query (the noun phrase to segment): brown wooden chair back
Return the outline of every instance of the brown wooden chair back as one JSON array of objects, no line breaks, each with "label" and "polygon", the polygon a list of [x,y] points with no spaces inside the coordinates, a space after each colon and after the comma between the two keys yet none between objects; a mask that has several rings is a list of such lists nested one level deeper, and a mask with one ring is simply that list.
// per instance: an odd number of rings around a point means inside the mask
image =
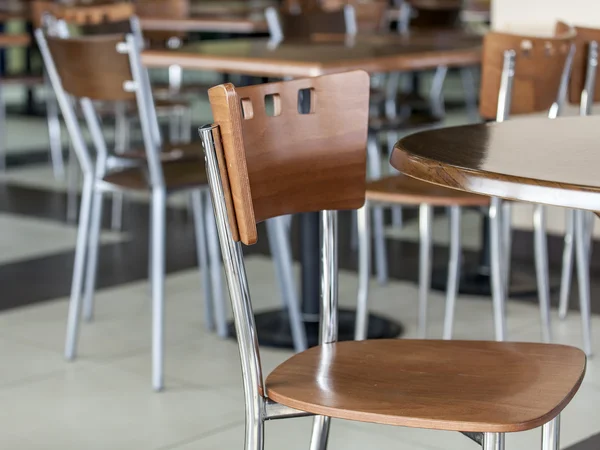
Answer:
[{"label": "brown wooden chair back", "polygon": [[[138,0],[136,3],[136,14],[141,18],[147,17],[154,18],[183,19],[189,17],[190,13],[190,0]],[[188,33],[173,31],[152,30],[144,32],[144,37],[152,43],[163,43],[172,38],[177,38],[182,39],[186,37]]]},{"label": "brown wooden chair back", "polygon": [[36,28],[42,27],[42,16],[47,13],[58,19],[64,20],[69,23],[82,26],[91,25],[99,25],[104,23],[128,21],[130,17],[134,15],[135,9],[133,4],[128,2],[102,3],[97,2],[89,4],[76,4],[72,5],[56,3],[51,1],[34,1],[32,4],[32,20]]},{"label": "brown wooden chair back", "polygon": [[[556,34],[563,34],[574,28],[576,33],[574,41],[576,47],[569,87],[569,102],[575,104],[580,104],[581,93],[584,89],[588,62],[588,54],[589,44],[594,41],[600,44],[600,28],[571,27],[568,23],[558,22],[555,29]],[[600,83],[596,83],[593,97],[594,101],[600,101]],[[597,68],[596,79],[600,79],[598,76],[600,69]]]},{"label": "brown wooden chair back", "polygon": [[335,11],[341,9],[346,5],[352,5],[355,11],[357,26],[359,32],[367,32],[382,31],[388,25],[387,14],[390,6],[388,0],[321,0],[320,7],[326,11]]},{"label": "brown wooden chair back", "polygon": [[[369,75],[362,70],[325,76],[239,88],[227,83],[209,89],[209,97],[215,123],[220,129],[223,153],[220,163],[222,179],[230,181],[224,187],[230,225],[235,239],[248,245],[257,242],[256,223],[281,215],[313,211],[355,209],[364,204],[366,171],[366,147],[369,101]],[[310,111],[305,114],[299,112],[299,97],[310,98]],[[271,104],[270,112],[265,105]]]},{"label": "brown wooden chair back", "polygon": [[123,34],[78,37],[66,39],[48,36],[47,41],[64,89],[67,93],[79,98],[89,98],[93,100],[110,101],[133,100],[135,95],[125,90],[125,83],[133,79],[128,56],[117,51],[117,45],[123,42]]},{"label": "brown wooden chair back", "polygon": [[285,39],[305,39],[315,34],[322,33],[344,34],[348,31],[345,14],[343,9],[332,11],[318,10],[303,11],[299,13],[295,13],[284,11],[278,13],[281,30]]},{"label": "brown wooden chair back", "polygon": [[553,37],[542,38],[495,32],[490,32],[485,36],[483,46],[480,100],[480,116],[485,119],[496,119],[498,100],[505,51],[512,50],[516,51],[515,68],[512,91],[510,114],[524,114],[547,111],[557,99],[559,87],[571,45],[575,37],[575,32],[571,30]]}]

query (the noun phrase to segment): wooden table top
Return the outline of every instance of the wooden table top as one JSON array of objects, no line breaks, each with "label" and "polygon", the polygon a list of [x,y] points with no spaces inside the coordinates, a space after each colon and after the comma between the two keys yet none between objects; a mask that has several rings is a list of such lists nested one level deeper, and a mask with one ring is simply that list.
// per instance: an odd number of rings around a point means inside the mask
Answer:
[{"label": "wooden table top", "polygon": [[400,36],[395,34],[375,35],[359,35],[350,41],[338,36],[326,35],[315,36],[312,40],[274,42],[267,39],[243,39],[202,42],[185,45],[179,49],[153,50],[145,51],[142,56],[143,63],[152,67],[164,67],[176,64],[186,69],[206,70],[249,75],[281,77],[285,76],[307,77],[356,69],[363,69],[371,73],[435,68],[439,65],[462,66],[478,64],[481,58],[481,36],[453,31],[416,34],[409,36]]},{"label": "wooden table top", "polygon": [[392,166],[410,176],[439,185],[491,196],[568,207],[600,211],[600,178],[597,173],[600,166],[600,117],[570,117],[555,119],[516,119],[505,122],[445,128],[417,133],[401,139],[395,146],[391,159]]}]

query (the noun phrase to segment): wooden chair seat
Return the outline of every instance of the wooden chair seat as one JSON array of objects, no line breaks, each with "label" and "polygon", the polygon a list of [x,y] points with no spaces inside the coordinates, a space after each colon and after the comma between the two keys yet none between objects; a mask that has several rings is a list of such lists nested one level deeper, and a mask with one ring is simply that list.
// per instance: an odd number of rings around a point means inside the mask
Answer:
[{"label": "wooden chair seat", "polygon": [[[184,190],[207,185],[207,178],[205,169],[203,159],[199,158],[193,161],[188,160],[186,161],[164,162],[162,165],[165,184],[168,191]],[[128,169],[116,171],[105,176],[102,181],[111,187],[115,187],[126,190],[149,190],[149,179],[148,172],[146,167],[137,167]]]},{"label": "wooden chair seat", "polygon": [[488,206],[490,202],[489,197],[474,194],[466,192],[443,187],[430,183],[425,182],[403,175],[394,175],[367,183],[366,190],[366,198],[373,201],[387,203],[396,203],[406,205],[417,205],[425,203],[434,206]]},{"label": "wooden chair seat", "polygon": [[336,418],[401,426],[458,431],[485,432],[512,432],[529,430],[548,422],[566,406],[581,384],[587,360],[581,350],[569,346],[527,343],[468,341],[402,340],[368,340],[325,344],[295,355],[275,369],[266,380],[266,391],[269,398],[281,404],[307,412]]},{"label": "wooden chair seat", "polygon": [[[160,156],[161,161],[163,162],[186,161],[198,159],[202,159],[203,157],[201,146],[198,142],[191,142],[193,143],[177,144],[164,144]],[[119,155],[127,159],[133,159],[146,160],[146,151],[142,148],[136,148]]]}]

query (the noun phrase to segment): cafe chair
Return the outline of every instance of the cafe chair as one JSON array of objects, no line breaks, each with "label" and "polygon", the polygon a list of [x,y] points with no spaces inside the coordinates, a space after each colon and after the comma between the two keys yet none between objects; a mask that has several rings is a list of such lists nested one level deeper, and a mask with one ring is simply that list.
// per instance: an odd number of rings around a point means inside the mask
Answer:
[{"label": "cafe chair", "polygon": [[[504,434],[542,427],[542,450],[559,450],[560,413],[576,393],[585,373],[586,357],[579,349],[567,346],[532,343],[508,343],[473,341],[377,340],[337,342],[338,278],[337,211],[360,208],[365,200],[366,157],[369,99],[369,76],[361,70],[312,78],[239,88],[225,83],[208,91],[215,124],[201,128],[207,172],[233,311],[241,362],[245,405],[245,450],[263,450],[266,421],[314,415],[310,449],[326,450],[332,418],[409,427],[464,432],[486,450],[504,450]],[[264,378],[242,246],[257,242],[257,223],[279,215],[321,211],[321,344],[291,357]],[[298,110],[299,90],[310,95],[310,109]],[[277,107],[272,115],[266,113],[264,96],[273,96]]]},{"label": "cafe chair", "polygon": [[315,10],[304,12],[293,13],[288,11],[283,11],[273,7],[266,8],[265,15],[269,31],[271,41],[278,42],[284,39],[309,39],[313,34],[320,33],[354,35],[357,33],[357,26],[355,10],[352,5],[346,5],[340,9],[331,11]]},{"label": "cafe chair", "polygon": [[[579,300],[583,334],[583,349],[589,357],[592,353],[591,329],[589,262],[591,251],[593,225],[595,218],[595,214],[590,212],[567,209],[565,213],[565,230],[560,291],[559,298],[559,319],[565,319],[568,312],[574,252],[576,257],[576,270],[578,282]],[[570,79],[568,97],[570,104],[579,104],[579,112],[581,116],[591,115],[593,102],[600,100],[600,87],[596,83],[598,71],[598,47],[600,40],[600,29],[580,27],[573,27],[576,31],[575,44],[575,53],[573,63],[572,75]],[[558,22],[556,26],[556,33],[568,31],[572,27],[563,22]]]},{"label": "cafe chair", "polygon": [[[220,257],[217,245],[213,218],[205,207],[207,183],[199,151],[192,152],[183,147],[164,145],[160,133],[147,73],[141,64],[139,43],[133,34],[79,37],[60,37],[60,20],[48,35],[41,29],[36,30],[35,35],[76,155],[83,172],[83,187],[64,356],[70,360],[76,358],[79,327],[82,313],[88,319],[92,317],[103,197],[105,193],[139,191],[151,193],[150,236],[150,275],[152,290],[152,385],[156,391],[164,387],[163,367],[164,351],[164,308],[166,195],[176,192],[189,192],[194,208],[198,255],[205,301],[205,315],[208,327],[216,326],[220,335],[227,336],[227,328],[221,281]],[[145,155],[141,156],[116,154],[107,147],[94,105],[95,101],[112,102],[117,101],[136,102],[143,134]],[[84,141],[74,108],[75,101],[81,109],[96,152],[95,160]],[[131,26],[137,26],[135,17]]]}]

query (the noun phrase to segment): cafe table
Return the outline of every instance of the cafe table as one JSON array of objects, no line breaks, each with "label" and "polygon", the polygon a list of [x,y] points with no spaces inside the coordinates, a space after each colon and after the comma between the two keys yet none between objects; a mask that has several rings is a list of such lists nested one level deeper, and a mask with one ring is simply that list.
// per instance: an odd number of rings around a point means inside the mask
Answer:
[{"label": "cafe table", "polygon": [[[455,30],[446,32],[416,33],[405,36],[393,34],[381,34],[359,35],[349,38],[345,36],[322,34],[305,40],[277,41],[266,39],[241,39],[212,41],[187,44],[177,49],[150,49],[143,52],[142,61],[147,67],[166,67],[177,64],[184,69],[269,77],[310,77],[362,68],[372,74],[379,73],[433,69],[440,65],[458,67],[480,64],[482,37]],[[319,227],[318,214],[301,214],[302,311],[305,321],[309,347],[318,343],[319,296],[320,292],[319,255]],[[280,311],[257,314],[256,319],[260,342],[265,345],[293,347],[286,319]],[[379,338],[397,336],[401,331],[400,325],[379,316],[372,315],[369,321],[369,337]],[[340,311],[339,324],[339,340],[352,339],[354,334],[354,311]]]},{"label": "cafe table", "polygon": [[[446,187],[499,198],[600,212],[600,178],[597,171],[600,166],[600,117],[589,116],[554,119],[515,119],[504,122],[453,127],[421,132],[403,138],[395,145],[391,158],[391,165],[404,174],[425,181]],[[589,316],[589,309],[587,314],[582,314],[584,336],[590,336],[591,324],[584,318]],[[582,271],[580,277],[581,285],[589,286],[589,273]],[[589,290],[580,299],[582,308],[589,308]],[[582,239],[578,244],[584,246]]]}]

